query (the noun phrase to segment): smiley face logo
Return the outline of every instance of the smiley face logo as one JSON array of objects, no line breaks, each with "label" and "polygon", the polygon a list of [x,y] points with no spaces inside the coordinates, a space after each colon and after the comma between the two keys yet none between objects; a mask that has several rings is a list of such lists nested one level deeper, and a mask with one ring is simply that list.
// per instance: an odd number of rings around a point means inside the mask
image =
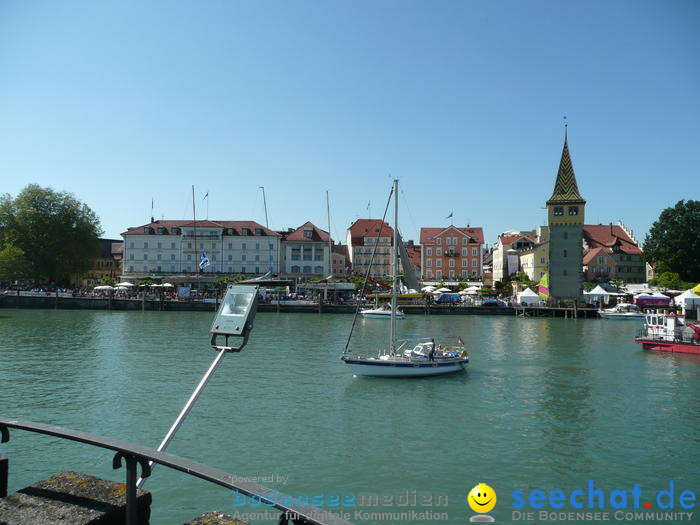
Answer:
[{"label": "smiley face logo", "polygon": [[497,500],[495,491],[489,486],[483,483],[480,483],[470,491],[468,497],[468,502],[473,511],[483,514],[487,513],[493,509]]}]

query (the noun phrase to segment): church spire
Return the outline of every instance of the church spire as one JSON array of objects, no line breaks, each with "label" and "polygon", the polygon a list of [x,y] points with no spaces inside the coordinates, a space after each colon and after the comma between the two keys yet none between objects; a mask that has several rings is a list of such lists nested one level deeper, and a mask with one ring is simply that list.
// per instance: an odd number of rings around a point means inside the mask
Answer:
[{"label": "church spire", "polygon": [[564,203],[580,203],[585,204],[585,201],[579,192],[570,156],[568,145],[567,127],[565,124],[565,139],[561,159],[553,193],[546,205]]}]

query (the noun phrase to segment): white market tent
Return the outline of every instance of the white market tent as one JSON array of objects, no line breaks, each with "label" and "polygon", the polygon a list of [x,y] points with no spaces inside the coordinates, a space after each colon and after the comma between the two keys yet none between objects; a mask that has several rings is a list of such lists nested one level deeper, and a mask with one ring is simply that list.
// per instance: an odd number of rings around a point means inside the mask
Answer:
[{"label": "white market tent", "polygon": [[608,304],[611,294],[599,285],[598,285],[589,292],[584,292],[584,296],[587,303],[592,304],[602,301],[603,304]]},{"label": "white market tent", "polygon": [[694,293],[692,289],[688,289],[680,295],[675,298],[675,303],[680,306],[684,309],[691,309],[700,306],[700,296]]},{"label": "white market tent", "polygon": [[521,304],[538,304],[541,300],[538,294],[528,288],[525,289],[525,290],[517,294],[517,302]]},{"label": "white market tent", "polygon": [[93,289],[95,290],[102,291],[110,290],[113,290],[114,288],[108,285],[102,285],[101,286],[97,286]]}]

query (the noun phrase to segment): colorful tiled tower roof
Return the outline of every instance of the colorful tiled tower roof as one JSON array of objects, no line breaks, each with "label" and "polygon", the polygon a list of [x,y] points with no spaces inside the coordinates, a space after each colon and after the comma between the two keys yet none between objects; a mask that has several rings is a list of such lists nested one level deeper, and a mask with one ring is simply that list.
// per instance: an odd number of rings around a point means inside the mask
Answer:
[{"label": "colorful tiled tower roof", "polygon": [[546,205],[564,203],[576,203],[585,204],[585,201],[579,192],[569,151],[567,137],[565,133],[565,140],[558,172],[553,193]]}]

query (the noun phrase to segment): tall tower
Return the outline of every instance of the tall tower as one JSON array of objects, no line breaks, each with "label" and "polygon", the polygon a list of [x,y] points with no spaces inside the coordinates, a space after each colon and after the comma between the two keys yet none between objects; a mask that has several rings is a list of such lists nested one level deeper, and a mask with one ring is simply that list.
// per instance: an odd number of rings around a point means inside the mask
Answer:
[{"label": "tall tower", "polygon": [[569,152],[567,133],[565,127],[565,139],[559,167],[553,193],[547,203],[549,228],[550,232],[549,255],[549,291],[551,299],[572,300],[579,299],[582,294],[582,242],[586,202],[579,192]]}]

